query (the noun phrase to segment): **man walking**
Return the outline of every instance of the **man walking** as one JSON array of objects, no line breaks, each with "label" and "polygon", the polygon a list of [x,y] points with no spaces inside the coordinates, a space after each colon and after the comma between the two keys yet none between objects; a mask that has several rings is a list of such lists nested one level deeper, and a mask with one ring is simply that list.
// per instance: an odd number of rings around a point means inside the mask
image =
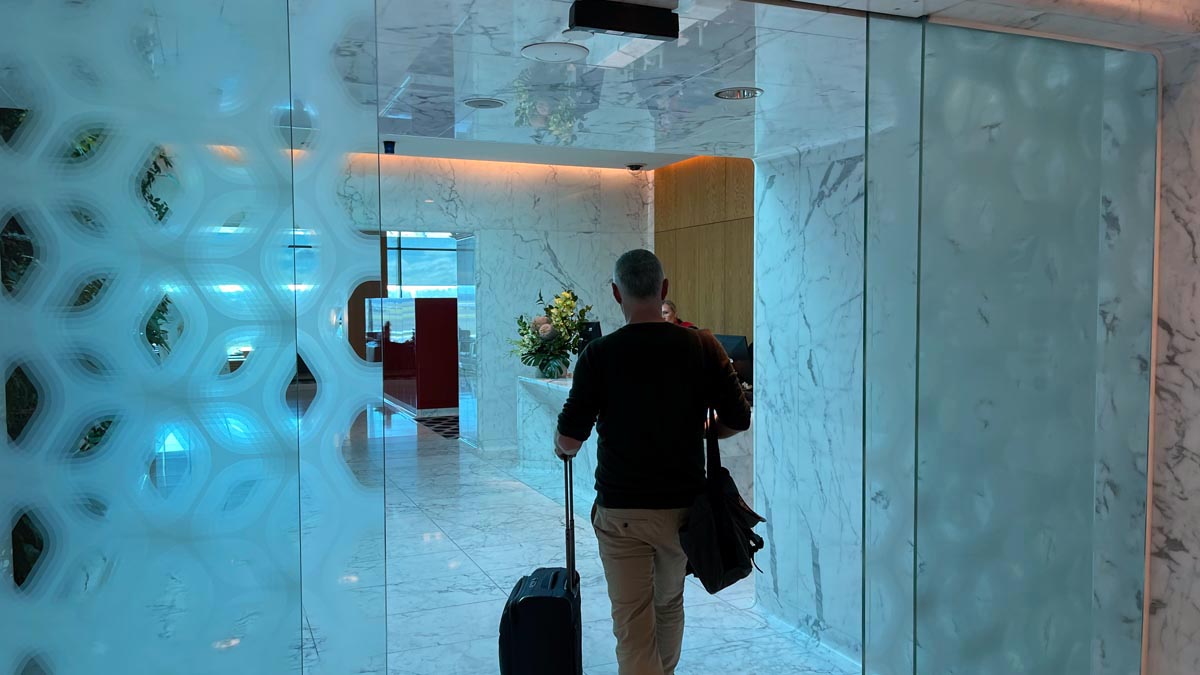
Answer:
[{"label": "man walking", "polygon": [[595,425],[598,435],[597,500],[591,513],[609,590],[620,675],[673,675],[679,660],[684,628],[683,592],[687,561],[677,533],[686,521],[689,507],[705,485],[704,435],[708,409],[716,410],[719,436],[729,437],[750,427],[750,409],[729,359],[710,332],[692,330],[664,321],[661,309],[669,288],[659,259],[647,250],[633,250],[618,258],[611,288],[627,323],[621,329],[591,342],[578,359],[571,391],[558,420],[556,451],[560,456],[574,456]]}]

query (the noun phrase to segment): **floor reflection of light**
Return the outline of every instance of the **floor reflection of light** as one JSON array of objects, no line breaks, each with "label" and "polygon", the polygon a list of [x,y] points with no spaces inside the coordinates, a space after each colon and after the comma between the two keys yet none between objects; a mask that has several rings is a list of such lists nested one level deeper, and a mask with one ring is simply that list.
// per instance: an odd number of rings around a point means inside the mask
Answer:
[{"label": "floor reflection of light", "polygon": [[213,643],[213,648],[219,650],[226,650],[237,646],[241,643],[239,638],[229,638],[224,640],[220,640]]},{"label": "floor reflection of light", "polygon": [[220,292],[225,293],[239,293],[244,291],[245,289],[243,286],[235,284],[221,284],[216,287]]},{"label": "floor reflection of light", "polygon": [[295,292],[306,292],[312,290],[314,286],[311,284],[288,284],[287,286],[288,290]]},{"label": "floor reflection of light", "polygon": [[346,575],[340,578],[339,582],[343,584],[357,584],[360,580],[359,576],[351,574],[350,575]]}]

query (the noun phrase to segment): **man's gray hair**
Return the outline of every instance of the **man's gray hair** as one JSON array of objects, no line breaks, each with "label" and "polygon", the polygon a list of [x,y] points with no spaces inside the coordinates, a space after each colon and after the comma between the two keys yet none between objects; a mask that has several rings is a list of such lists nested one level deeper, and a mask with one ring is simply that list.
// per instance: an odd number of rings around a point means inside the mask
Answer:
[{"label": "man's gray hair", "polygon": [[650,250],[636,249],[623,254],[616,262],[613,279],[623,296],[632,299],[659,299],[664,278],[664,271],[660,260]]}]

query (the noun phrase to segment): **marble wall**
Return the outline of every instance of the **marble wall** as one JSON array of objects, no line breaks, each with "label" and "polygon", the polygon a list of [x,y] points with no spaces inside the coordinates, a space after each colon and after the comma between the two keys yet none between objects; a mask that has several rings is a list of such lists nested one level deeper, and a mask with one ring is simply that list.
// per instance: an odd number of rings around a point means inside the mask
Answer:
[{"label": "marble wall", "polygon": [[548,296],[572,287],[592,310],[606,333],[624,324],[610,291],[611,269],[617,257],[628,249],[651,246],[651,186],[648,174],[621,170],[392,156],[381,157],[382,199],[374,195],[374,155],[351,158],[343,190],[343,202],[356,221],[372,223],[377,202],[383,230],[440,231],[475,234],[476,257],[476,301],[479,369],[477,423],[479,446],[485,453],[499,457],[515,457],[517,434],[517,377],[534,374],[513,355],[508,340],[516,335],[515,316],[535,313],[539,291]]},{"label": "marble wall", "polygon": [[1196,243],[1200,236],[1200,40],[1164,50],[1164,96],[1162,118],[1162,184],[1160,195],[1159,293],[1157,351],[1157,384],[1155,429],[1152,536],[1149,554],[1150,597],[1148,673],[1152,675],[1189,675],[1200,671],[1200,502],[1195,497],[1200,488],[1200,351],[1195,347],[1200,341],[1200,253]]},{"label": "marble wall", "polygon": [[760,605],[791,624],[798,625],[857,661],[861,651],[862,404],[863,254],[864,155],[861,141],[822,148],[786,151],[756,159],[755,322],[756,421],[755,466],[756,506],[768,521],[762,528],[768,543],[756,588]]}]

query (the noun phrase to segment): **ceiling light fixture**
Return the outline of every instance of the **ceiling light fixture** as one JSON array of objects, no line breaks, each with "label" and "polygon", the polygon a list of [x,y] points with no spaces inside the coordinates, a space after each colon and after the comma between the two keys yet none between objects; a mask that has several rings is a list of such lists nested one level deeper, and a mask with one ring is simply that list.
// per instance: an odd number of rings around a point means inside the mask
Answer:
[{"label": "ceiling light fixture", "polygon": [[533,60],[548,63],[565,63],[583,60],[589,55],[590,51],[586,46],[565,42],[542,42],[527,45],[520,51],[523,57]]},{"label": "ceiling light fixture", "polygon": [[489,97],[473,97],[464,99],[463,104],[470,108],[483,110],[487,110],[500,108],[506,105],[505,101],[497,98]]},{"label": "ceiling light fixture", "polygon": [[761,89],[756,87],[732,87],[718,90],[714,95],[718,98],[725,100],[743,100],[756,98],[765,92]]}]

